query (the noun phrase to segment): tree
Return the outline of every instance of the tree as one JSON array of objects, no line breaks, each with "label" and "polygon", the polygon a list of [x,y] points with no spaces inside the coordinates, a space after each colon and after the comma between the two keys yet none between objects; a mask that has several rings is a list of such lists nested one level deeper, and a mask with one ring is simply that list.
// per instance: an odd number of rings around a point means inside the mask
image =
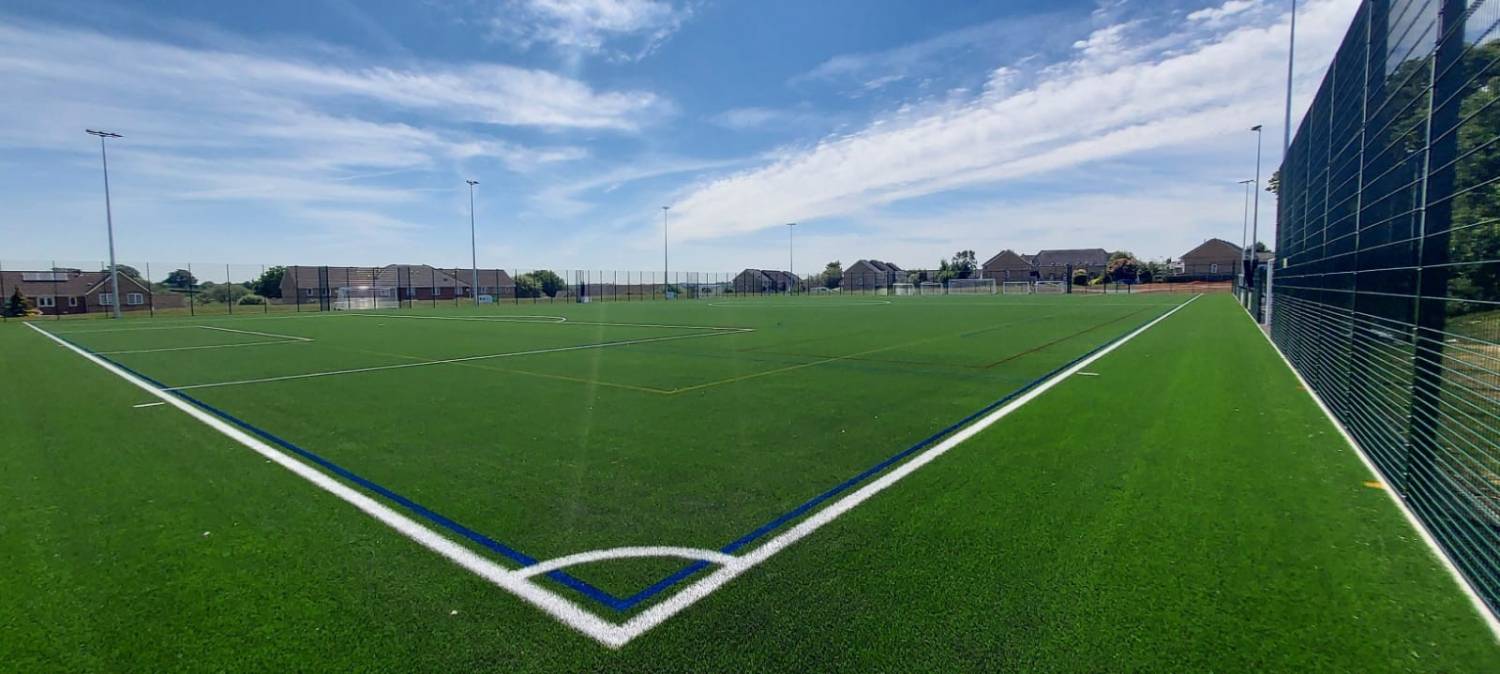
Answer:
[{"label": "tree", "polygon": [[961,250],[954,254],[950,267],[956,278],[971,278],[974,274],[978,267],[975,251],[971,250]]},{"label": "tree", "polygon": [[532,272],[539,284],[543,293],[550,297],[555,297],[558,292],[565,287],[565,283],[562,278],[550,270],[543,269]]},{"label": "tree", "polygon": [[170,288],[175,288],[181,290],[186,290],[190,289],[198,283],[197,279],[188,271],[184,269],[177,269],[168,274],[163,283]]},{"label": "tree", "polygon": [[1280,173],[1278,168],[1271,175],[1268,179],[1266,184],[1265,191],[1266,191],[1279,196],[1280,180]]},{"label": "tree", "polygon": [[1087,270],[1083,268],[1075,268],[1073,275],[1072,284],[1076,286],[1079,285],[1087,285],[1089,282],[1089,276]]},{"label": "tree", "polygon": [[940,260],[939,266],[934,276],[934,281],[945,285],[950,280],[956,277],[957,273],[948,260]]},{"label": "tree", "polygon": [[259,277],[246,283],[246,287],[259,296],[270,298],[281,298],[281,284],[287,268],[278,265],[267,268]]},{"label": "tree", "polygon": [[1139,276],[1140,262],[1126,252],[1121,251],[1125,256],[1112,257],[1106,268],[1106,272],[1109,278],[1117,282],[1135,282]]},{"label": "tree", "polygon": [[143,277],[139,271],[131,265],[117,264],[115,267],[119,274],[138,280],[143,280]]},{"label": "tree", "polygon": [[1270,250],[1264,242],[1258,241],[1254,245],[1254,250],[1258,253],[1269,252]]},{"label": "tree", "polygon": [[31,299],[23,295],[20,289],[16,288],[0,310],[0,315],[7,317],[24,317],[35,312],[35,306]]},{"label": "tree", "polygon": [[219,284],[211,282],[206,282],[201,285],[195,301],[202,302],[238,303],[243,298],[251,294],[250,290],[239,284]]},{"label": "tree", "polygon": [[823,286],[829,289],[835,289],[840,287],[842,280],[842,266],[840,261],[837,260],[827,263],[822,274],[821,282]]},{"label": "tree", "polygon": [[540,283],[530,274],[521,274],[515,278],[515,289],[517,298],[538,298],[541,294]]}]

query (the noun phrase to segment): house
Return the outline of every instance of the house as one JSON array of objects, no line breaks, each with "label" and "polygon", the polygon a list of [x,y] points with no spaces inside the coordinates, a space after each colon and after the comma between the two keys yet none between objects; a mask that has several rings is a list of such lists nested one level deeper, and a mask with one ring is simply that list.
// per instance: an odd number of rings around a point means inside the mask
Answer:
[{"label": "house", "polygon": [[[46,271],[0,271],[0,293],[6,301],[19,288],[22,295],[32,300],[39,311],[45,315],[78,314],[113,310],[114,299],[108,271],[85,272],[78,269],[57,267]],[[148,283],[121,272],[118,278],[120,294],[124,296],[120,307],[123,312],[150,309],[154,301]]]},{"label": "house", "polygon": [[478,269],[478,283],[473,280],[475,269],[457,269],[452,274],[462,286],[475,287],[477,294],[481,296],[502,297],[514,297],[515,291],[515,283],[509,273],[501,269]]},{"label": "house", "polygon": [[1027,257],[1016,253],[1009,248],[998,253],[983,263],[980,270],[980,277],[992,279],[999,283],[1010,281],[1027,281],[1031,279],[1035,270],[1031,262]]},{"label": "house", "polygon": [[1181,269],[1180,274],[1199,277],[1216,277],[1223,279],[1237,276],[1244,257],[1244,251],[1237,245],[1219,238],[1212,238],[1180,256]]},{"label": "house", "polygon": [[1069,249],[1041,250],[1033,258],[1033,266],[1036,272],[1036,279],[1043,281],[1067,281],[1070,268],[1075,271],[1082,268],[1092,277],[1102,274],[1106,271],[1110,254],[1102,248],[1090,248],[1088,249]]},{"label": "house", "polygon": [[907,272],[895,264],[874,259],[862,259],[843,269],[841,287],[847,291],[870,290],[889,287],[893,283],[906,282]]},{"label": "house", "polygon": [[760,293],[778,293],[801,289],[802,284],[796,276],[789,272],[777,270],[764,270],[747,268],[734,277],[732,284],[734,292],[751,294]]},{"label": "house", "polygon": [[[383,267],[344,267],[288,266],[282,278],[282,299],[286,302],[321,304],[342,299],[367,297],[403,301],[449,300],[469,296],[470,283],[465,280],[472,275],[472,270],[445,270],[426,265],[389,264]],[[514,282],[504,270],[480,269],[479,276],[483,287],[514,289]]]}]

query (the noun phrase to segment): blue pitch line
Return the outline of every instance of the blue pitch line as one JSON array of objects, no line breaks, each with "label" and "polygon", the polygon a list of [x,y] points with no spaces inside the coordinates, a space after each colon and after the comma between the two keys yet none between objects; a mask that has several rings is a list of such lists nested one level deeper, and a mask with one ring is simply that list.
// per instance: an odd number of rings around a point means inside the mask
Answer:
[{"label": "blue pitch line", "polygon": [[[720,552],[732,554],[754,541],[807,513],[815,507],[916,453],[936,443],[944,437],[1011,401],[1048,379],[1133,333],[1133,328],[1032,380],[995,401],[923,439],[840,484],[807,501],[720,548]],[[709,567],[710,562],[700,560],[688,564],[624,600],[624,611],[632,608]],[[1136,326],[1143,325],[1157,317],[1153,317]]]},{"label": "blue pitch line", "polygon": [[[329,460],[181,391],[166,391],[218,417],[302,457],[351,482],[387,498],[428,520],[523,566],[535,565],[539,560],[512,547],[490,538]],[[546,573],[545,576],[613,609],[622,611],[628,608],[623,600],[561,570]],[[163,390],[172,388],[166,384],[59,335],[53,335]]]},{"label": "blue pitch line", "polygon": [[[1132,331],[1127,331],[1032,380],[982,408],[968,415],[740,537],[720,548],[720,552],[732,554],[830,499],[933,444],[969,423],[1018,397],[1048,379],[1124,338]],[[489,538],[328,460],[180,391],[165,391],[303,457],[355,483],[390,499],[429,520],[524,566],[536,564],[538,560],[511,547]],[[624,612],[633,608],[710,566],[710,562],[699,560],[688,564],[627,598],[619,598],[560,570],[547,573],[546,577],[575,590],[587,597],[616,611]],[[170,389],[167,385],[63,337],[57,337],[162,389]]]}]

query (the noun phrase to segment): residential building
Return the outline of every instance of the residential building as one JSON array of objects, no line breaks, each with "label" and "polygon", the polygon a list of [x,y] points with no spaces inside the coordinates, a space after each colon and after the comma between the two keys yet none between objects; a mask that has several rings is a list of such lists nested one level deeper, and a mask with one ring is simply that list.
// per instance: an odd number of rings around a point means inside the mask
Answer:
[{"label": "residential building", "polygon": [[907,272],[895,264],[874,259],[861,259],[844,269],[840,287],[847,291],[865,291],[888,287],[893,283],[906,282]]},{"label": "residential building", "polygon": [[[23,296],[30,298],[41,313],[47,315],[74,314],[111,311],[115,301],[110,282],[110,273],[106,271],[85,272],[78,269],[57,267],[44,271],[0,271],[0,301],[7,300],[19,288]],[[148,310],[154,303],[149,283],[121,272],[118,276],[119,292],[123,296],[120,306],[121,311]]]}]

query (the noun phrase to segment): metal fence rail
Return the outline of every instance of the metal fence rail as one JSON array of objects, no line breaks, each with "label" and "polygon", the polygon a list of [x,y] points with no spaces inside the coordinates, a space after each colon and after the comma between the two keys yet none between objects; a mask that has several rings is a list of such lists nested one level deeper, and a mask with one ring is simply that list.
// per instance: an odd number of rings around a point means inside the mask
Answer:
[{"label": "metal fence rail", "polygon": [[1365,0],[1354,19],[1281,167],[1271,336],[1383,473],[1385,480],[1426,525],[1493,612],[1500,608],[1500,315],[1500,29],[1500,3],[1495,0]]}]

